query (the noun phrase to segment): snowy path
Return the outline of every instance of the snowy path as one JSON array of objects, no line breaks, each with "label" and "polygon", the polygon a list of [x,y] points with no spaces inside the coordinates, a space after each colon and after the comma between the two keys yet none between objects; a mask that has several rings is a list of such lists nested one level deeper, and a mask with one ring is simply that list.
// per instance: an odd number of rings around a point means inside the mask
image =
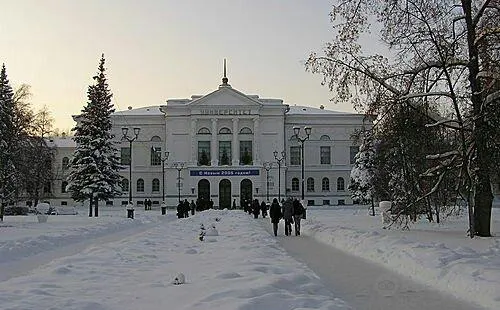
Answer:
[{"label": "snowy path", "polygon": [[[14,277],[22,276],[28,274],[31,270],[48,263],[53,260],[59,258],[73,255],[82,251],[87,248],[96,244],[103,244],[121,240],[134,235],[144,232],[161,224],[161,222],[156,222],[139,226],[135,226],[104,235],[99,237],[93,238],[70,244],[64,245],[56,249],[52,249],[27,257],[17,260],[4,263],[0,263],[0,282],[5,281]],[[173,220],[173,218],[167,220]]]},{"label": "snowy path", "polygon": [[[412,281],[381,266],[376,265],[361,258],[355,257],[335,248],[325,245],[306,235],[287,237],[283,235],[283,222],[280,222],[278,241],[288,253],[298,260],[303,262],[320,277],[324,284],[337,294],[350,305],[357,309],[381,309],[385,310],[392,309],[460,310],[484,309],[459,300],[452,296],[446,295]],[[265,226],[267,231],[272,235],[272,229],[268,219],[264,219]]]}]

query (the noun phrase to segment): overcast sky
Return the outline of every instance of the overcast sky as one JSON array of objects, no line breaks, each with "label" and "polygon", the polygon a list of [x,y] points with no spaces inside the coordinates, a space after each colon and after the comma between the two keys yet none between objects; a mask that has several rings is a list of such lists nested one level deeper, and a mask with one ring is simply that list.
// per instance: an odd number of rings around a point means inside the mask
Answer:
[{"label": "overcast sky", "polygon": [[282,98],[285,103],[318,107],[323,104],[328,110],[353,111],[349,105],[329,102],[332,95],[326,87],[320,85],[321,77],[305,71],[304,62],[311,51],[320,51],[323,45],[334,36],[329,19],[331,0],[185,0],[145,0],[141,1],[123,0],[73,0],[0,0],[2,15],[0,22],[0,63],[5,63],[11,84],[15,87],[22,83],[32,85],[32,103],[36,110],[46,104],[56,120],[56,128],[67,129],[73,126],[71,115],[78,114],[86,103],[86,91],[96,71],[101,53],[105,54],[109,83],[114,96],[113,100],[116,110],[161,104],[170,98],[187,98],[194,94],[203,95],[215,90],[221,82],[223,58],[227,58],[227,73],[231,86],[247,94],[256,94],[265,98]]}]

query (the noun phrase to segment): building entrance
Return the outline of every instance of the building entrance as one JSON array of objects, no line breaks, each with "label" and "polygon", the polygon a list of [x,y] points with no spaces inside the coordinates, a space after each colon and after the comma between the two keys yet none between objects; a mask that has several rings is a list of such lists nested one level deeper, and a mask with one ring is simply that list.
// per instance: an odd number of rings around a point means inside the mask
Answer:
[{"label": "building entrance", "polygon": [[207,179],[203,179],[198,182],[198,202],[200,206],[207,207],[210,200],[210,183]]},{"label": "building entrance", "polygon": [[226,208],[230,209],[231,207],[231,183],[228,179],[224,179],[220,181],[219,186],[219,208],[222,209]]},{"label": "building entrance", "polygon": [[252,200],[252,184],[251,180],[247,179],[243,179],[240,184],[240,204],[241,208],[244,208],[245,204],[248,205]]}]

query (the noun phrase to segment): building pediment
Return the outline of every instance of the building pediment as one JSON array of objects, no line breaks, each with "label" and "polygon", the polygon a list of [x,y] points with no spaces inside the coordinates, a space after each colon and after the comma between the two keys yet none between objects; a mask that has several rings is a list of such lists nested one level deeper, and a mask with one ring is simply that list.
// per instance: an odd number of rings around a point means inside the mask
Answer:
[{"label": "building pediment", "polygon": [[240,92],[230,87],[221,87],[215,91],[200,98],[194,100],[188,104],[192,109],[223,109],[227,108],[242,109],[252,109],[259,108],[263,105],[259,101]]}]

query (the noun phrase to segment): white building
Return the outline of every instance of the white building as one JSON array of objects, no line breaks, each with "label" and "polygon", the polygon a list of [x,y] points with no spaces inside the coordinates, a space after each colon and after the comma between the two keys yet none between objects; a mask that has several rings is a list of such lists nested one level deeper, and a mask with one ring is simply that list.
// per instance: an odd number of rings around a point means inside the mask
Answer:
[{"label": "white building", "polygon": [[[247,95],[229,86],[226,76],[218,89],[204,96],[193,96],[189,99],[168,99],[166,105],[146,107],[115,112],[112,116],[113,130],[124,167],[121,173],[124,178],[122,196],[101,204],[110,205],[126,205],[129,198],[129,175],[132,175],[132,199],[135,205],[142,204],[147,197],[157,206],[165,198],[167,205],[174,206],[181,200],[212,200],[215,207],[230,207],[235,203],[238,208],[243,200],[256,199],[270,201],[274,198],[290,196],[301,198],[304,181],[304,195],[308,205],[339,205],[352,203],[348,189],[350,172],[357,148],[350,135],[365,125],[364,115],[300,106],[289,106],[280,99],[265,99],[255,95]],[[57,146],[57,178],[51,191],[53,196],[51,202],[57,205],[74,204],[68,193],[64,193],[64,180],[68,172],[65,166],[75,146],[70,138],[54,141]],[[301,144],[294,136],[294,128],[300,127],[299,138],[306,138],[305,126],[311,127],[311,135],[304,142],[304,178],[302,179]],[[140,128],[137,140],[130,142],[123,138],[122,128],[128,128],[127,137],[134,138],[134,128]],[[130,145],[132,145],[132,169],[129,171]],[[279,160],[284,153],[286,158],[278,163],[275,152]],[[170,154],[166,159],[165,150]]]}]

